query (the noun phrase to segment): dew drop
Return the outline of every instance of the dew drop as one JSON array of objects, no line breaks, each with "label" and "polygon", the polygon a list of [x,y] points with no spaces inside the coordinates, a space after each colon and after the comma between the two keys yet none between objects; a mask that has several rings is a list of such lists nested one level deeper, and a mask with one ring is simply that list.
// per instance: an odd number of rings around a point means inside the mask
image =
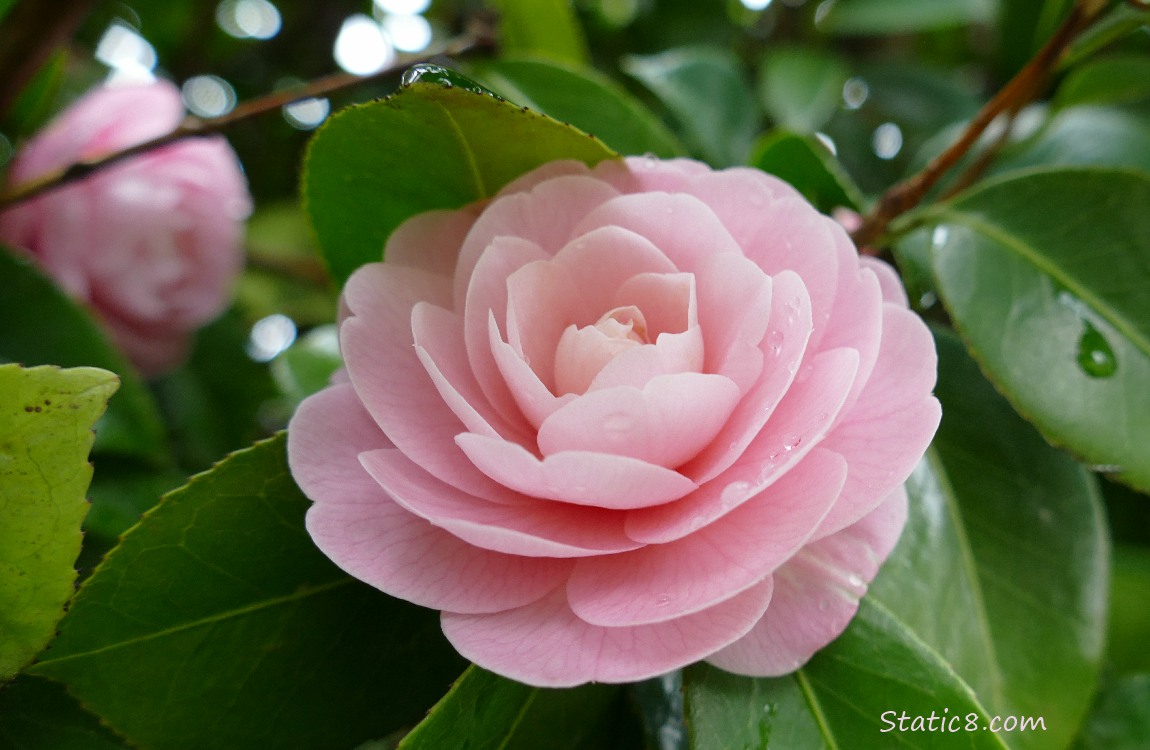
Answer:
[{"label": "dew drop", "polygon": [[847,579],[848,584],[853,588],[857,590],[861,590],[865,589],[865,584],[863,580],[858,576],[854,574],[850,574]]},{"label": "dew drop", "polygon": [[669,595],[665,594],[661,594],[656,597],[655,604],[660,607],[666,606],[670,603],[671,599]]},{"label": "dew drop", "polygon": [[786,437],[783,444],[783,449],[788,452],[794,449],[800,445],[802,441],[801,436],[791,434]]},{"label": "dew drop", "polygon": [[1088,322],[1084,321],[1085,328],[1079,341],[1077,359],[1079,365],[1087,375],[1097,378],[1111,377],[1117,370],[1117,360],[1112,347],[1105,337]]},{"label": "dew drop", "polygon": [[767,341],[769,347],[772,354],[777,356],[781,353],[782,345],[784,342],[784,334],[779,330],[773,330],[768,334]]},{"label": "dew drop", "polygon": [[721,493],[720,498],[720,503],[724,509],[728,509],[743,501],[753,489],[753,484],[743,481],[736,481],[726,486]]},{"label": "dew drop", "polygon": [[926,291],[919,297],[919,307],[923,310],[930,310],[937,302],[937,295],[932,291]]},{"label": "dew drop", "polygon": [[643,158],[643,164],[648,169],[654,169],[658,164],[658,158],[653,152],[647,152]]}]

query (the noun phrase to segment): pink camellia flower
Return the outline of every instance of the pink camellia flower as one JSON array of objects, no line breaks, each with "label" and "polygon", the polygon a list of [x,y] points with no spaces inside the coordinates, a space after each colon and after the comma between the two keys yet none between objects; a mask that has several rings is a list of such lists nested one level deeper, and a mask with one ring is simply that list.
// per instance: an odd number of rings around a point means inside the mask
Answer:
[{"label": "pink camellia flower", "polygon": [[576,162],[554,162],[523,176],[485,203],[415,216],[397,229],[386,244],[386,261],[361,267],[345,285],[340,335],[347,372],[303,403],[289,426],[288,456],[294,475],[313,502],[306,524],[319,547],[349,573],[395,596],[442,611],[442,630],[463,655],[489,670],[539,687],[639,680],[703,659],[732,672],[763,676],[789,673],[843,631],[905,523],[907,498],[902,486],[939,424],[934,343],[925,325],[909,310],[897,275],[883,263],[859,257],[844,231],[779,180],[750,168],[716,172],[694,161],[641,158],[586,167]]},{"label": "pink camellia flower", "polygon": [[[26,252],[71,295],[90,307],[119,346],[145,375],[154,375],[178,366],[185,356],[191,332],[218,315],[227,304],[231,284],[242,266],[243,221],[251,211],[251,200],[236,155],[222,138],[188,139],[97,172],[85,180],[32,199],[0,214],[0,240]],[[97,88],[73,104],[23,147],[9,170],[8,183],[19,184],[79,161],[133,146],[173,130],[185,114],[178,90],[169,82],[158,82],[141,86]]]}]

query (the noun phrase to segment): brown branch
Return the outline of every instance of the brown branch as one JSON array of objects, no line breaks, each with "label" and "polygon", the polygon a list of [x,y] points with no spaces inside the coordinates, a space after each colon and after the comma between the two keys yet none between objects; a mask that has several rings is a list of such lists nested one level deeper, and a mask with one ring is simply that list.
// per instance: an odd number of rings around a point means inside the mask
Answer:
[{"label": "brown branch", "polygon": [[952,169],[975,144],[989,125],[1003,112],[1018,111],[1040,94],[1059,59],[1072,42],[1097,19],[1108,3],[1097,0],[1080,0],[1054,34],[1026,65],[977,113],[955,143],[929,162],[920,172],[888,189],[852,235],[857,246],[873,243],[883,235],[892,220],[915,207],[948,171]]},{"label": "brown branch", "polygon": [[129,158],[164,147],[182,139],[216,134],[239,122],[279,110],[284,106],[300,101],[324,96],[365,83],[396,75],[414,64],[429,61],[440,56],[455,56],[492,48],[494,38],[486,26],[481,25],[451,40],[437,49],[421,55],[403,55],[392,65],[368,76],[339,73],[316,79],[299,86],[272,93],[240,104],[227,114],[212,118],[185,117],[178,127],[168,133],[128,148],[78,162],[13,187],[0,196],[0,210],[87,177],[97,171]]}]

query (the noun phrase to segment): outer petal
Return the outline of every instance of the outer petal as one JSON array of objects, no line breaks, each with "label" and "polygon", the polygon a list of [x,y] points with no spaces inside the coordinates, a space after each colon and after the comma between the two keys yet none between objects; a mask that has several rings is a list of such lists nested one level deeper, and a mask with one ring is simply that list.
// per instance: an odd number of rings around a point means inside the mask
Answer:
[{"label": "outer petal", "polygon": [[803,464],[806,469],[789,473],[771,487],[722,518],[692,534],[668,544],[649,545],[631,552],[579,560],[568,584],[568,597],[574,612],[585,621],[602,626],[622,626],[661,622],[704,610],[762,581],[796,552],[806,542],[836,498],[846,476],[846,462],[837,454],[816,449]]},{"label": "outer petal", "polygon": [[430,211],[411,217],[394,230],[387,240],[384,255],[388,263],[413,267],[450,278],[453,274],[463,241],[480,212],[483,204],[473,204],[457,210],[440,210]]},{"label": "outer petal", "polygon": [[502,492],[502,488],[476,469],[456,448],[453,437],[464,429],[459,419],[444,402],[416,353],[411,330],[411,310],[420,300],[440,305],[450,302],[448,284],[441,278],[416,269],[371,263],[358,269],[346,283],[343,299],[351,315],[340,327],[341,346],[350,379],[364,405],[388,438],[414,462],[449,485],[488,497]]},{"label": "outer petal", "polygon": [[388,441],[363,408],[350,385],[335,385],[305,400],[292,419],[288,433],[288,455],[293,475],[314,503],[307,515],[307,529],[321,550],[348,573],[388,593],[431,608],[474,613],[499,611],[533,602],[567,578],[571,566],[568,561],[515,557],[476,548],[398,507],[358,464],[358,453],[388,445]]},{"label": "outer petal", "polygon": [[540,460],[518,445],[470,433],[463,433],[455,441],[479,468],[504,486],[534,497],[551,499],[573,504],[620,510],[667,503],[682,497],[695,489],[697,485],[676,471],[628,457],[588,451],[568,451],[556,453]]},{"label": "outer petal", "polygon": [[906,291],[896,270],[883,260],[870,256],[860,256],[860,266],[870,270],[875,274],[879,282],[884,302],[891,303],[904,308],[910,306]]},{"label": "outer petal", "polygon": [[731,672],[753,676],[775,676],[789,673],[800,667],[816,652],[842,633],[856,613],[858,604],[881,564],[891,552],[904,526],[907,514],[906,491],[900,487],[866,518],[835,535],[809,545],[775,573],[775,597],[763,618],[746,636],[707,658],[710,663]]},{"label": "outer petal", "polygon": [[404,508],[476,546],[491,550],[532,557],[572,557],[619,552],[633,549],[638,545],[624,536],[618,515],[600,509],[566,506],[530,498],[505,490],[502,503],[488,502],[449,487],[414,466],[396,449],[383,449],[361,453],[359,460],[368,473]]},{"label": "outer petal", "polygon": [[932,336],[916,314],[888,302],[884,311],[882,345],[876,366],[854,407],[843,414],[822,445],[845,455],[850,469],[842,496],[816,534],[816,538],[829,535],[853,523],[871,511],[888,494],[905,481],[929,445],[941,419],[941,406],[930,394],[936,380],[937,356]]},{"label": "outer petal", "polygon": [[665,623],[607,629],[585,623],[572,613],[561,590],[533,604],[492,615],[469,615],[444,612],[442,619],[443,632],[461,654],[484,668],[529,684],[548,687],[568,687],[592,681],[620,683],[646,679],[695,662],[743,635],[762,615],[770,601],[772,587],[769,579],[710,609]]}]

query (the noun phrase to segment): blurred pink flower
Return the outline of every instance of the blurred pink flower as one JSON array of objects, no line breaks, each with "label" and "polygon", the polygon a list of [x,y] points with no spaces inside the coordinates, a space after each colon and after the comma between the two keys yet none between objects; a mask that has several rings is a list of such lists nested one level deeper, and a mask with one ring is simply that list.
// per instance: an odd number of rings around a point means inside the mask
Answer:
[{"label": "blurred pink flower", "polygon": [[555,162],[523,176],[486,203],[416,216],[397,229],[386,244],[386,261],[361,267],[346,284],[340,333],[346,368],[335,384],[304,402],[290,424],[288,450],[293,474],[313,502],[306,524],[319,547],[349,573],[393,595],[442,611],[443,631],[461,653],[489,670],[538,686],[641,680],[703,659],[732,672],[763,676],[790,673],[843,631],[905,523],[907,498],[902,485],[928,445],[939,422],[934,341],[923,322],[909,310],[898,277],[887,264],[859,257],[842,228],[777,179],[750,168],[716,172],[698,162],[639,159],[587,167],[575,162]]},{"label": "blurred pink flower", "polygon": [[[228,303],[231,284],[242,266],[243,222],[251,211],[251,199],[236,155],[221,137],[188,139],[100,171],[86,179],[18,205],[0,214],[0,240],[30,254],[66,291],[92,309],[116,343],[145,376],[157,375],[182,363],[193,331],[218,315]],[[9,184],[23,183],[73,163],[128,147],[167,133],[180,123],[184,113],[178,89],[166,81],[147,85],[94,89],[71,106],[21,148],[8,173]]]}]

